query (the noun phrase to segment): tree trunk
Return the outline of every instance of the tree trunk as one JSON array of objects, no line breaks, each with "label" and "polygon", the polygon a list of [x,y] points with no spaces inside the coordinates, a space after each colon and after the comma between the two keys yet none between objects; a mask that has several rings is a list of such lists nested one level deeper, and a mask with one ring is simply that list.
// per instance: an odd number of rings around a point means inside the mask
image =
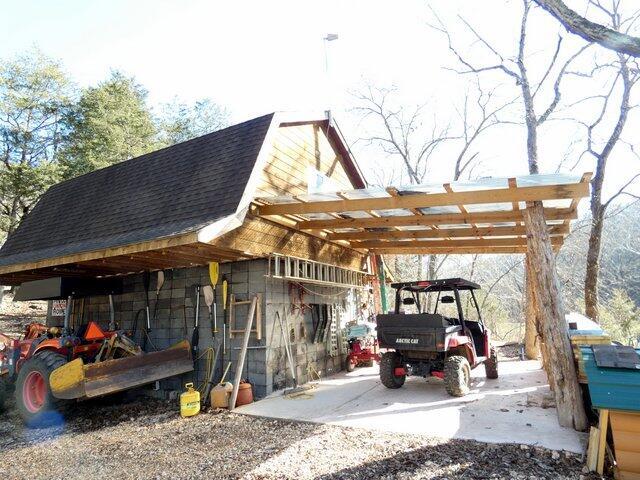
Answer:
[{"label": "tree trunk", "polygon": [[538,359],[539,355],[539,335],[538,331],[537,310],[535,302],[535,295],[534,291],[535,287],[530,259],[531,255],[527,255],[525,266],[525,328],[525,355],[527,359],[534,360]]},{"label": "tree trunk", "polygon": [[594,321],[598,321],[598,286],[599,264],[601,245],[602,233],[604,221],[604,209],[601,207],[593,210],[592,219],[592,223],[586,261],[586,268],[584,292],[585,298],[585,315]]},{"label": "tree trunk", "polygon": [[539,326],[547,356],[549,381],[555,395],[556,406],[560,425],[584,431],[588,425],[570,344],[568,338],[563,306],[557,281],[555,259],[551,246],[544,216],[542,202],[529,202],[524,213],[528,244],[528,254],[532,267],[531,272],[535,282],[534,295],[538,312]]}]

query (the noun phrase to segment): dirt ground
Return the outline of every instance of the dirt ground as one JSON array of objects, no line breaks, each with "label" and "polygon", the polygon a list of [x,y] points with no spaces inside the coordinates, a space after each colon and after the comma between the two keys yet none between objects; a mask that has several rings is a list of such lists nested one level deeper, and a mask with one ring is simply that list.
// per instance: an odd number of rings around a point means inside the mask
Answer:
[{"label": "dirt ground", "polygon": [[95,402],[78,404],[54,427],[38,430],[25,429],[14,410],[5,412],[0,423],[0,462],[3,479],[76,478],[199,478],[205,475],[217,478],[268,479],[479,479],[498,478],[521,479],[593,479],[598,477],[583,474],[581,456],[517,445],[498,445],[467,441],[443,441],[423,436],[374,433],[358,429],[255,418],[223,412],[203,413],[193,418],[181,419],[176,402],[138,399],[130,403],[109,405]]},{"label": "dirt ground", "polygon": [[42,301],[24,302],[13,302],[13,294],[5,294],[0,305],[0,332],[13,337],[19,336],[23,331],[25,326],[32,321],[44,322],[46,318],[47,308],[47,302]]},{"label": "dirt ground", "polygon": [[[60,418],[57,426],[41,429],[26,429],[10,402],[0,416],[0,471],[3,480],[16,479],[120,478],[124,479],[153,478],[187,479],[208,476],[227,479],[472,479],[594,479],[599,477],[583,473],[583,459],[578,455],[518,445],[500,445],[460,440],[444,440],[418,435],[379,433],[353,428],[257,418],[220,411],[201,414],[193,418],[183,420],[179,415],[177,401],[167,402],[138,397],[126,403],[109,403],[108,399],[72,405]],[[7,302],[6,296],[0,316],[0,330],[17,335],[29,320],[42,319],[47,307],[41,302],[18,305]]]}]

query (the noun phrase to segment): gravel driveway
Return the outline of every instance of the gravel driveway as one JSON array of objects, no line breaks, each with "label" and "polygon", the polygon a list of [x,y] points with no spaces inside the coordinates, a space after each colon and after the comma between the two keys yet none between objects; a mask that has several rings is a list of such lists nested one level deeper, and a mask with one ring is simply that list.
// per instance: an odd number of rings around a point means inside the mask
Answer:
[{"label": "gravel driveway", "polygon": [[[13,409],[3,413],[0,422],[0,462],[3,479],[78,478],[203,478],[286,479],[464,479],[506,478],[513,479],[579,479],[582,474],[582,461],[577,455],[515,445],[494,445],[462,440],[446,441],[415,435],[375,433],[360,429],[257,418],[223,412],[201,414],[191,419],[180,419],[177,404],[144,399],[121,405],[87,402],[76,406],[63,425],[41,430],[25,430]],[[598,477],[584,475],[585,480]]]}]

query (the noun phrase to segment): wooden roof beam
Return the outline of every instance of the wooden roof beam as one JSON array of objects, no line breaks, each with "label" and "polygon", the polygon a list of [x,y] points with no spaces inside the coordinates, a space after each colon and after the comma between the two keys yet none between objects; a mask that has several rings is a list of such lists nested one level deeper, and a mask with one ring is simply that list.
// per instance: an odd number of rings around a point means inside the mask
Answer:
[{"label": "wooden roof beam", "polygon": [[[397,239],[443,238],[489,237],[520,236],[526,235],[526,229],[522,226],[506,227],[496,226],[486,227],[456,228],[433,230],[405,230],[383,231],[360,231],[333,233],[328,236],[329,239],[349,240],[386,239]],[[569,227],[565,225],[549,225],[548,230],[550,235],[564,235],[569,233]]]},{"label": "wooden roof beam", "polygon": [[371,253],[376,254],[399,255],[417,255],[440,254],[454,254],[458,255],[467,254],[526,254],[528,248],[521,246],[498,246],[494,247],[463,247],[459,248],[451,247],[429,247],[431,248],[422,247],[384,248],[371,249]]},{"label": "wooden roof beam", "polygon": [[438,206],[461,205],[495,203],[510,203],[514,201],[540,201],[544,200],[586,197],[589,193],[589,183],[573,183],[571,184],[545,185],[524,187],[519,187],[515,189],[503,188],[487,190],[406,195],[397,197],[359,199],[345,200],[319,201],[312,202],[266,205],[258,207],[258,215],[275,215],[320,213],[377,210],[422,208]]},{"label": "wooden roof beam", "polygon": [[[395,241],[373,240],[355,242],[351,242],[352,246],[359,248],[375,249],[408,248],[424,248],[443,247],[448,248],[471,247],[526,246],[527,242],[526,237],[516,237],[512,238],[486,238],[482,239],[478,238],[459,240],[436,240],[420,241],[416,240],[406,241]],[[552,245],[560,245],[564,242],[562,237],[551,237],[551,241]]]},{"label": "wooden roof beam", "polygon": [[[348,218],[325,220],[310,220],[299,222],[297,228],[303,230],[322,228],[388,228],[396,226],[418,226],[495,223],[523,221],[523,211],[514,212],[508,211],[478,212],[472,212],[468,214],[431,214],[420,216],[409,215],[401,216],[370,218]],[[577,213],[575,209],[544,208],[546,221],[572,219],[577,218]]]}]

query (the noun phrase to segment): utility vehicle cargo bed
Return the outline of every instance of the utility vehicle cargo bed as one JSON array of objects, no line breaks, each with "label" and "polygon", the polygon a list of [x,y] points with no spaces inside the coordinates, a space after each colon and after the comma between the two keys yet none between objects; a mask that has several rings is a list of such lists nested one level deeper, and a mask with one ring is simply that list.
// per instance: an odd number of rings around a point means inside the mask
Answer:
[{"label": "utility vehicle cargo bed", "polygon": [[[436,351],[444,348],[445,335],[462,330],[459,325],[451,325],[442,315],[434,314],[386,314],[377,316],[377,331],[380,348],[392,348],[398,350],[415,350]],[[443,346],[437,349],[437,345]]]}]

